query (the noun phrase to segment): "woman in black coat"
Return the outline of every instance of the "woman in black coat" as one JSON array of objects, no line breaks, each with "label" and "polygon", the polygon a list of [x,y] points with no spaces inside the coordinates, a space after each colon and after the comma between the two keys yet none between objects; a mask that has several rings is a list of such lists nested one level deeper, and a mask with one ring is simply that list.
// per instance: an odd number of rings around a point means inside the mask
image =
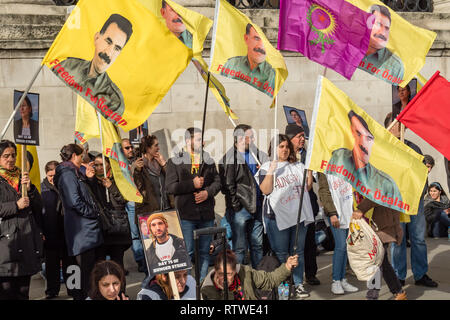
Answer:
[{"label": "woman in black coat", "polygon": [[449,227],[450,223],[449,212],[450,214],[450,202],[443,189],[439,182],[434,182],[430,184],[428,189],[428,193],[425,197],[424,202],[424,213],[427,224],[427,234],[436,238],[443,237],[447,236],[447,231]]},{"label": "woman in black coat", "polygon": [[[108,230],[104,225],[102,230],[103,234],[104,242],[100,250],[100,260],[105,260],[107,255],[124,269],[123,257],[125,252],[131,245],[131,233],[127,214],[125,207],[127,200],[124,199],[117,186],[112,175],[109,159],[105,157],[107,177],[104,177],[104,172],[102,155],[100,154],[94,158],[95,177],[89,180],[89,184],[96,200],[103,209],[103,214],[114,214],[117,219],[109,220],[116,222],[116,231]],[[106,190],[108,190],[109,198],[109,203],[106,197]]]},{"label": "woman in black coat", "polygon": [[60,155],[63,161],[56,169],[55,178],[55,184],[60,194],[64,210],[64,229],[67,248],[69,256],[75,256],[78,264],[81,270],[81,287],[82,295],[76,299],[85,299],[89,291],[89,276],[98,258],[98,249],[103,243],[103,239],[98,218],[99,218],[99,209],[94,199],[87,183],[87,179],[94,177],[94,170],[92,166],[88,166],[85,177],[79,170],[82,162],[83,150],[81,146],[74,144],[65,145],[61,150]]},{"label": "woman in black coat", "polygon": [[[40,271],[43,248],[41,225],[42,202],[37,188],[31,183],[28,172],[21,173],[20,169],[15,166],[16,158],[16,147],[13,142],[3,139],[0,143],[0,300],[29,300],[29,289],[31,276]],[[27,197],[22,196],[21,189],[23,183],[27,186]]]}]

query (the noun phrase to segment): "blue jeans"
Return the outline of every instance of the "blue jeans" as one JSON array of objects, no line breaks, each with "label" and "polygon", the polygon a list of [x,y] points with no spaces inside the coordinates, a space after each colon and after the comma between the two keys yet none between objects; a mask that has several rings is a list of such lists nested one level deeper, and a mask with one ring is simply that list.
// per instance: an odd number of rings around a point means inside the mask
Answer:
[{"label": "blue jeans", "polygon": [[[427,248],[425,240],[426,224],[424,213],[424,205],[422,199],[419,204],[419,209],[417,215],[411,215],[410,217],[411,221],[408,226],[410,242],[411,242],[411,266],[415,281],[420,279],[428,272]],[[392,265],[397,275],[400,280],[405,280],[407,272],[407,261],[406,238],[406,223],[400,223],[403,230],[403,239],[400,246],[395,243],[391,244],[391,249]]]},{"label": "blue jeans", "polygon": [[439,215],[436,218],[433,224],[433,230],[432,228],[433,237],[441,237],[441,226],[443,226],[446,228],[448,228],[450,224],[450,220],[446,212],[442,211],[441,211]]},{"label": "blue jeans", "polygon": [[239,211],[234,213],[231,225],[232,227],[232,241],[238,264],[243,263],[247,248],[250,247],[250,254],[252,266],[255,269],[263,257],[263,226],[262,222],[256,219],[244,208]]},{"label": "blue jeans", "polygon": [[[200,229],[214,226],[214,220],[205,221],[201,220],[181,220],[181,227],[187,250],[190,256],[192,261],[194,261],[194,254],[195,244],[193,234],[193,230]],[[200,268],[200,283],[207,276],[209,264],[209,248],[212,240],[212,236],[201,236],[199,239],[199,259],[198,263]],[[197,263],[197,261],[194,262]]]},{"label": "blue jeans", "polygon": [[[287,229],[280,231],[277,226],[276,220],[264,217],[267,234],[269,241],[271,247],[281,264],[282,263],[286,262],[287,258],[292,255],[294,243],[295,242],[296,226],[293,226]],[[307,230],[303,221],[299,227],[298,240],[297,244],[298,266],[293,271],[293,277],[295,285],[301,284],[303,283],[304,263],[304,249]]]},{"label": "blue jeans", "polygon": [[132,239],[132,246],[131,248],[136,262],[141,261],[145,261],[144,252],[142,244],[140,238],[138,229],[135,223],[135,203],[133,202],[127,202],[126,206],[125,206],[127,213],[130,226],[131,235]]},{"label": "blue jeans", "polygon": [[330,218],[327,218],[330,224],[330,227],[334,238],[335,244],[332,262],[333,263],[332,272],[332,279],[339,281],[345,278],[347,259],[347,252],[346,241],[349,229],[334,228],[331,224]]}]

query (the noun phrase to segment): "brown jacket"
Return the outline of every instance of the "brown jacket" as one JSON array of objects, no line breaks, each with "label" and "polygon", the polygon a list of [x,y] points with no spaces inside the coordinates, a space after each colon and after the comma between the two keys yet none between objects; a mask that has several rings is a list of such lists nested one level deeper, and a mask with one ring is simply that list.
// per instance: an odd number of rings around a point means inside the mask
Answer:
[{"label": "brown jacket", "polygon": [[318,190],[320,200],[324,209],[324,212],[327,217],[330,217],[334,215],[338,216],[337,211],[334,204],[329,187],[328,181],[325,174],[318,172],[318,174],[319,192]]},{"label": "brown jacket", "polygon": [[358,209],[365,213],[373,208],[373,212],[372,219],[378,227],[378,231],[375,230],[382,243],[388,243],[395,242],[399,245],[401,244],[403,236],[403,231],[400,225],[400,212],[377,204],[366,198],[365,197],[359,205],[358,204]]}]

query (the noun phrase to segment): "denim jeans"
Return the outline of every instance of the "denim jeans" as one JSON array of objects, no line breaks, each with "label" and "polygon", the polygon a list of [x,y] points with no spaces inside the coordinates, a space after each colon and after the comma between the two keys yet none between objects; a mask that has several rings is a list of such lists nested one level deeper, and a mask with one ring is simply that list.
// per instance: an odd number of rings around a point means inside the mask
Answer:
[{"label": "denim jeans", "polygon": [[[293,248],[295,240],[296,226],[291,227],[280,231],[277,226],[276,220],[265,217],[265,224],[268,237],[271,247],[281,264],[282,263],[286,262],[287,258],[293,254]],[[298,266],[293,271],[293,277],[295,285],[301,284],[303,283],[304,261],[304,248],[307,229],[304,224],[304,222],[302,222],[299,227],[297,247],[296,253],[298,256]]]},{"label": "denim jeans", "polygon": [[238,264],[242,264],[244,260],[247,248],[250,247],[250,254],[252,267],[256,268],[263,256],[263,226],[262,222],[254,218],[244,207],[240,211],[234,212],[231,225],[232,227],[232,241]]},{"label": "denim jeans", "polygon": [[336,228],[332,226],[330,218],[327,218],[330,224],[330,227],[335,241],[335,245],[332,262],[333,263],[332,272],[332,279],[339,281],[345,278],[347,259],[347,252],[346,241],[349,229]]},{"label": "denim jeans", "polygon": [[450,220],[446,212],[445,211],[441,211],[439,215],[436,218],[433,224],[433,230],[432,228],[433,237],[441,237],[441,231],[442,227],[440,226],[445,226],[443,227],[448,228],[450,224]]},{"label": "denim jeans", "polygon": [[[420,279],[428,272],[427,248],[425,240],[426,224],[424,213],[424,205],[422,199],[419,204],[419,209],[417,215],[411,215],[410,217],[411,221],[408,226],[411,246],[411,266],[415,281]],[[403,238],[400,246],[395,243],[391,244],[391,249],[392,265],[399,279],[404,280],[406,279],[407,269],[407,257],[405,223],[400,223],[403,230]]]},{"label": "denim jeans", "polygon": [[[181,227],[187,250],[190,256],[192,261],[194,261],[194,254],[195,244],[193,234],[193,230],[200,229],[214,226],[214,220],[205,221],[203,220],[181,220]],[[209,264],[209,248],[212,240],[212,236],[200,236],[199,241],[199,254],[198,252],[199,260],[198,264],[200,268],[200,283],[207,276]],[[197,261],[194,262],[197,263]]]},{"label": "denim jeans", "polygon": [[132,246],[131,248],[136,262],[141,261],[145,261],[144,252],[142,244],[140,238],[138,229],[135,223],[135,203],[133,202],[127,202],[126,207],[125,207],[127,212],[128,218],[130,224],[130,228],[132,240]]}]

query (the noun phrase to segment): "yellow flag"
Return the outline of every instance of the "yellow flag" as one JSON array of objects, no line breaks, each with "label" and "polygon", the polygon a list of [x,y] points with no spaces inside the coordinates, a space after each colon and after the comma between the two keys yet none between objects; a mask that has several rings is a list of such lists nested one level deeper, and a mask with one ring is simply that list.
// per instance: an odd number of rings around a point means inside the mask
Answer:
[{"label": "yellow flag", "polygon": [[215,20],[211,50],[211,59],[210,72],[230,78],[242,81],[271,97],[274,99],[288,75],[288,71],[285,62],[281,53],[273,47],[267,39],[262,30],[255,24],[244,14],[226,1],[220,0],[216,0],[216,7]]},{"label": "yellow flag", "polygon": [[[121,138],[116,127],[110,122],[101,117],[102,133],[102,151],[105,156],[109,157],[114,179],[118,188],[125,200],[142,203],[142,196],[135,185],[131,171],[131,166],[127,159],[123,153],[121,145]],[[89,105],[86,101],[78,97],[77,102],[77,115],[75,131],[75,136],[81,144],[92,138],[100,138],[100,131],[97,113]]]},{"label": "yellow flag", "polygon": [[[160,19],[175,36],[189,48],[193,50],[193,57],[192,61],[206,83],[207,80],[208,66],[202,57],[203,45],[207,35],[213,23],[211,20],[201,14],[186,8],[170,0],[138,0]],[[210,74],[209,87],[226,114],[237,120],[237,115],[231,110],[229,98],[227,97],[225,89],[218,79]]]},{"label": "yellow flag", "polygon": [[399,85],[403,87],[409,83],[424,66],[426,56],[432,45],[436,37],[436,33],[425,29],[414,26],[380,1],[376,0],[346,0],[350,3],[367,12],[373,13],[367,25],[372,31],[367,54],[360,64],[359,69],[363,70],[393,85]]},{"label": "yellow flag", "polygon": [[136,0],[99,0],[93,1],[81,0],[74,9],[42,61],[55,75],[112,123],[127,131],[141,125],[143,120],[148,118],[166,94],[179,75],[184,71],[192,57],[192,51],[177,40],[167,28],[159,21],[157,17]]},{"label": "yellow flag", "polygon": [[427,170],[422,161],[424,157],[403,143],[369,116],[344,93],[326,78],[319,76],[313,113],[312,125],[306,164],[307,168],[336,176],[351,184],[361,195],[379,204],[407,214],[417,214],[420,198],[427,178]]},{"label": "yellow flag", "polygon": [[[26,146],[27,154],[27,162],[31,183],[35,185],[39,192],[41,191],[40,171],[38,155],[36,146],[28,145]],[[20,168],[23,172],[22,163],[22,145],[18,144],[16,145],[17,149],[16,166]]]}]

